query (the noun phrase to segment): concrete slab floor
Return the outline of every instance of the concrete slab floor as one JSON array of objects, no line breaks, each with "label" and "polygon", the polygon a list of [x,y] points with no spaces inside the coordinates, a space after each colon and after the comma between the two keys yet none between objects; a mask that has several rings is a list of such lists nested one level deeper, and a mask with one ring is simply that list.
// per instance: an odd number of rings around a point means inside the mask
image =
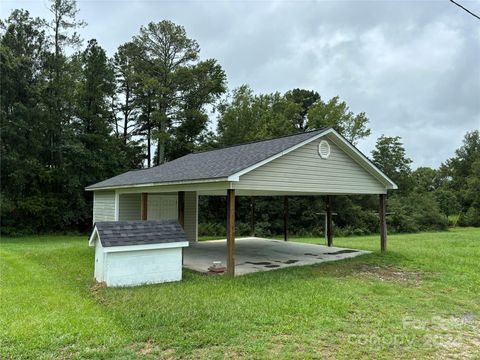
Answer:
[{"label": "concrete slab floor", "polygon": [[[266,239],[262,238],[240,238],[235,241],[236,265],[235,271],[236,275],[240,275],[262,271],[268,271],[287,267],[308,265],[354,257],[363,254],[369,253],[369,251],[332,247],[328,247],[323,245],[299,243],[298,242]],[[223,266],[226,266],[226,240],[215,240],[211,241],[202,241],[195,243],[191,243],[189,247],[184,248],[184,254],[183,267],[200,272],[208,272],[208,268],[213,264],[213,261],[221,261]]]}]

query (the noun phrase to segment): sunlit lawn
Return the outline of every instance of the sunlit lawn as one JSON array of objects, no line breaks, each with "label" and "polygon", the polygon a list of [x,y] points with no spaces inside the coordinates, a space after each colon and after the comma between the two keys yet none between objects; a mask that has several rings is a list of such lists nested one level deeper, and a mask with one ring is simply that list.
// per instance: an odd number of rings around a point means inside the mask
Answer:
[{"label": "sunlit lawn", "polygon": [[[447,232],[389,236],[389,252],[385,254],[378,253],[379,236],[335,239],[334,245],[370,250],[374,253],[344,261],[265,272],[235,278],[209,277],[185,270],[183,282],[121,289],[98,288],[93,283],[93,249],[87,247],[87,237],[46,236],[2,240],[0,248],[0,358],[200,358],[343,358],[480,358],[480,229],[458,229]],[[323,244],[323,239],[294,239],[292,240]]]}]

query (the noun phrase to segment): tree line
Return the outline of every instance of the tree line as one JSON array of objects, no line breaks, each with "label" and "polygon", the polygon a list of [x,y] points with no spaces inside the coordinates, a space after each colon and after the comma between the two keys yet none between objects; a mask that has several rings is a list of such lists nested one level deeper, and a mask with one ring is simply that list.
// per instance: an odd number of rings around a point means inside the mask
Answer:
[{"label": "tree line", "polygon": [[[46,19],[31,16],[27,10],[15,9],[1,24],[0,46],[1,186],[1,234],[13,234],[76,231],[84,232],[91,228],[92,195],[84,191],[85,186],[131,169],[155,166],[192,152],[330,126],[342,133],[353,144],[370,135],[369,120],[365,113],[354,114],[341,98],[323,99],[317,91],[295,88],[285,93],[257,94],[247,85],[228,91],[226,73],[216,59],[201,59],[199,44],[188,36],[184,27],[167,20],[146,24],[130,41],[120,45],[111,58],[94,38],[84,42],[77,31],[87,25],[79,18],[75,0],[52,0],[49,5],[50,17]],[[372,155],[373,161],[401,187],[390,196],[391,228],[396,231],[411,231],[446,228],[449,219],[461,225],[480,225],[479,207],[480,143],[478,130],[465,135],[464,146],[438,169],[422,168],[412,170],[400,138],[381,136]],[[358,197],[336,197],[337,230],[346,233],[365,233],[377,231],[374,210],[376,203],[371,196]],[[293,232],[319,233],[322,229],[317,214],[324,206],[321,198],[298,198],[291,199],[291,210],[299,214],[291,225]],[[212,235],[224,233],[223,198],[201,198],[201,233]],[[262,198],[257,201],[256,231],[265,235],[277,233],[281,229],[277,198]],[[250,199],[239,199],[239,232],[248,232]],[[211,129],[212,117],[217,119],[216,132]]]}]

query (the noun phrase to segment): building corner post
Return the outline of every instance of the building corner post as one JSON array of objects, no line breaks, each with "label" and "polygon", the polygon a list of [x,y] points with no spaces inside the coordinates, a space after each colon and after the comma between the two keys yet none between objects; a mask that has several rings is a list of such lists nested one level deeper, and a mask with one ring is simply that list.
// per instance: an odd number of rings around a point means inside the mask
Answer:
[{"label": "building corner post", "polygon": [[256,210],[256,206],[255,197],[253,196],[251,196],[250,201],[250,235],[251,237],[255,237],[256,231],[255,227],[256,223],[255,214]]},{"label": "building corner post", "polygon": [[181,227],[184,228],[185,220],[185,192],[183,191],[179,191],[178,194],[178,221]]},{"label": "building corner post", "polygon": [[284,241],[288,241],[289,233],[288,229],[289,225],[289,200],[288,196],[284,196],[284,237]]},{"label": "building corner post", "polygon": [[227,275],[233,277],[235,274],[235,189],[228,189],[227,192]]},{"label": "building corner post", "polygon": [[147,220],[148,218],[148,193],[141,193],[141,220]]},{"label": "building corner post", "polygon": [[332,212],[333,200],[331,195],[326,196],[326,207],[327,227],[327,246],[329,247],[333,246],[333,227]]},{"label": "building corner post", "polygon": [[380,227],[380,231],[381,251],[384,252],[387,250],[387,233],[386,214],[386,210],[387,194],[380,194],[379,197],[379,211]]}]

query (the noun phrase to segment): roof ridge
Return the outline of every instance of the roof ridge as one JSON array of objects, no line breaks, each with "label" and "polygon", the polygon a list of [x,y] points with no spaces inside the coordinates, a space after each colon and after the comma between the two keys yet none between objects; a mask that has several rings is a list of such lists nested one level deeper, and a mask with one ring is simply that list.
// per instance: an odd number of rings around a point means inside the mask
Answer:
[{"label": "roof ridge", "polygon": [[195,151],[189,154],[185,155],[186,156],[195,154],[199,154],[208,152],[221,150],[234,147],[253,144],[263,142],[280,139],[288,137],[298,136],[301,135],[315,132],[324,131],[328,129],[328,127],[323,127],[325,128],[321,128],[290,134],[284,135],[267,139],[262,139],[253,141],[230,145],[218,148],[211,149],[198,151]]},{"label": "roof ridge", "polygon": [[148,168],[134,169],[128,171],[150,170],[151,169],[157,168],[170,162],[178,160],[191,155],[201,154],[209,152],[218,151],[230,148],[247,145],[274,140],[306,134],[322,131],[328,130],[328,127],[324,127],[322,128],[314,129],[302,132],[284,135],[267,139],[257,140],[238,144],[234,144],[218,148],[211,149],[205,150],[197,151],[184,155],[180,157],[166,162],[162,164],[156,165]]}]

